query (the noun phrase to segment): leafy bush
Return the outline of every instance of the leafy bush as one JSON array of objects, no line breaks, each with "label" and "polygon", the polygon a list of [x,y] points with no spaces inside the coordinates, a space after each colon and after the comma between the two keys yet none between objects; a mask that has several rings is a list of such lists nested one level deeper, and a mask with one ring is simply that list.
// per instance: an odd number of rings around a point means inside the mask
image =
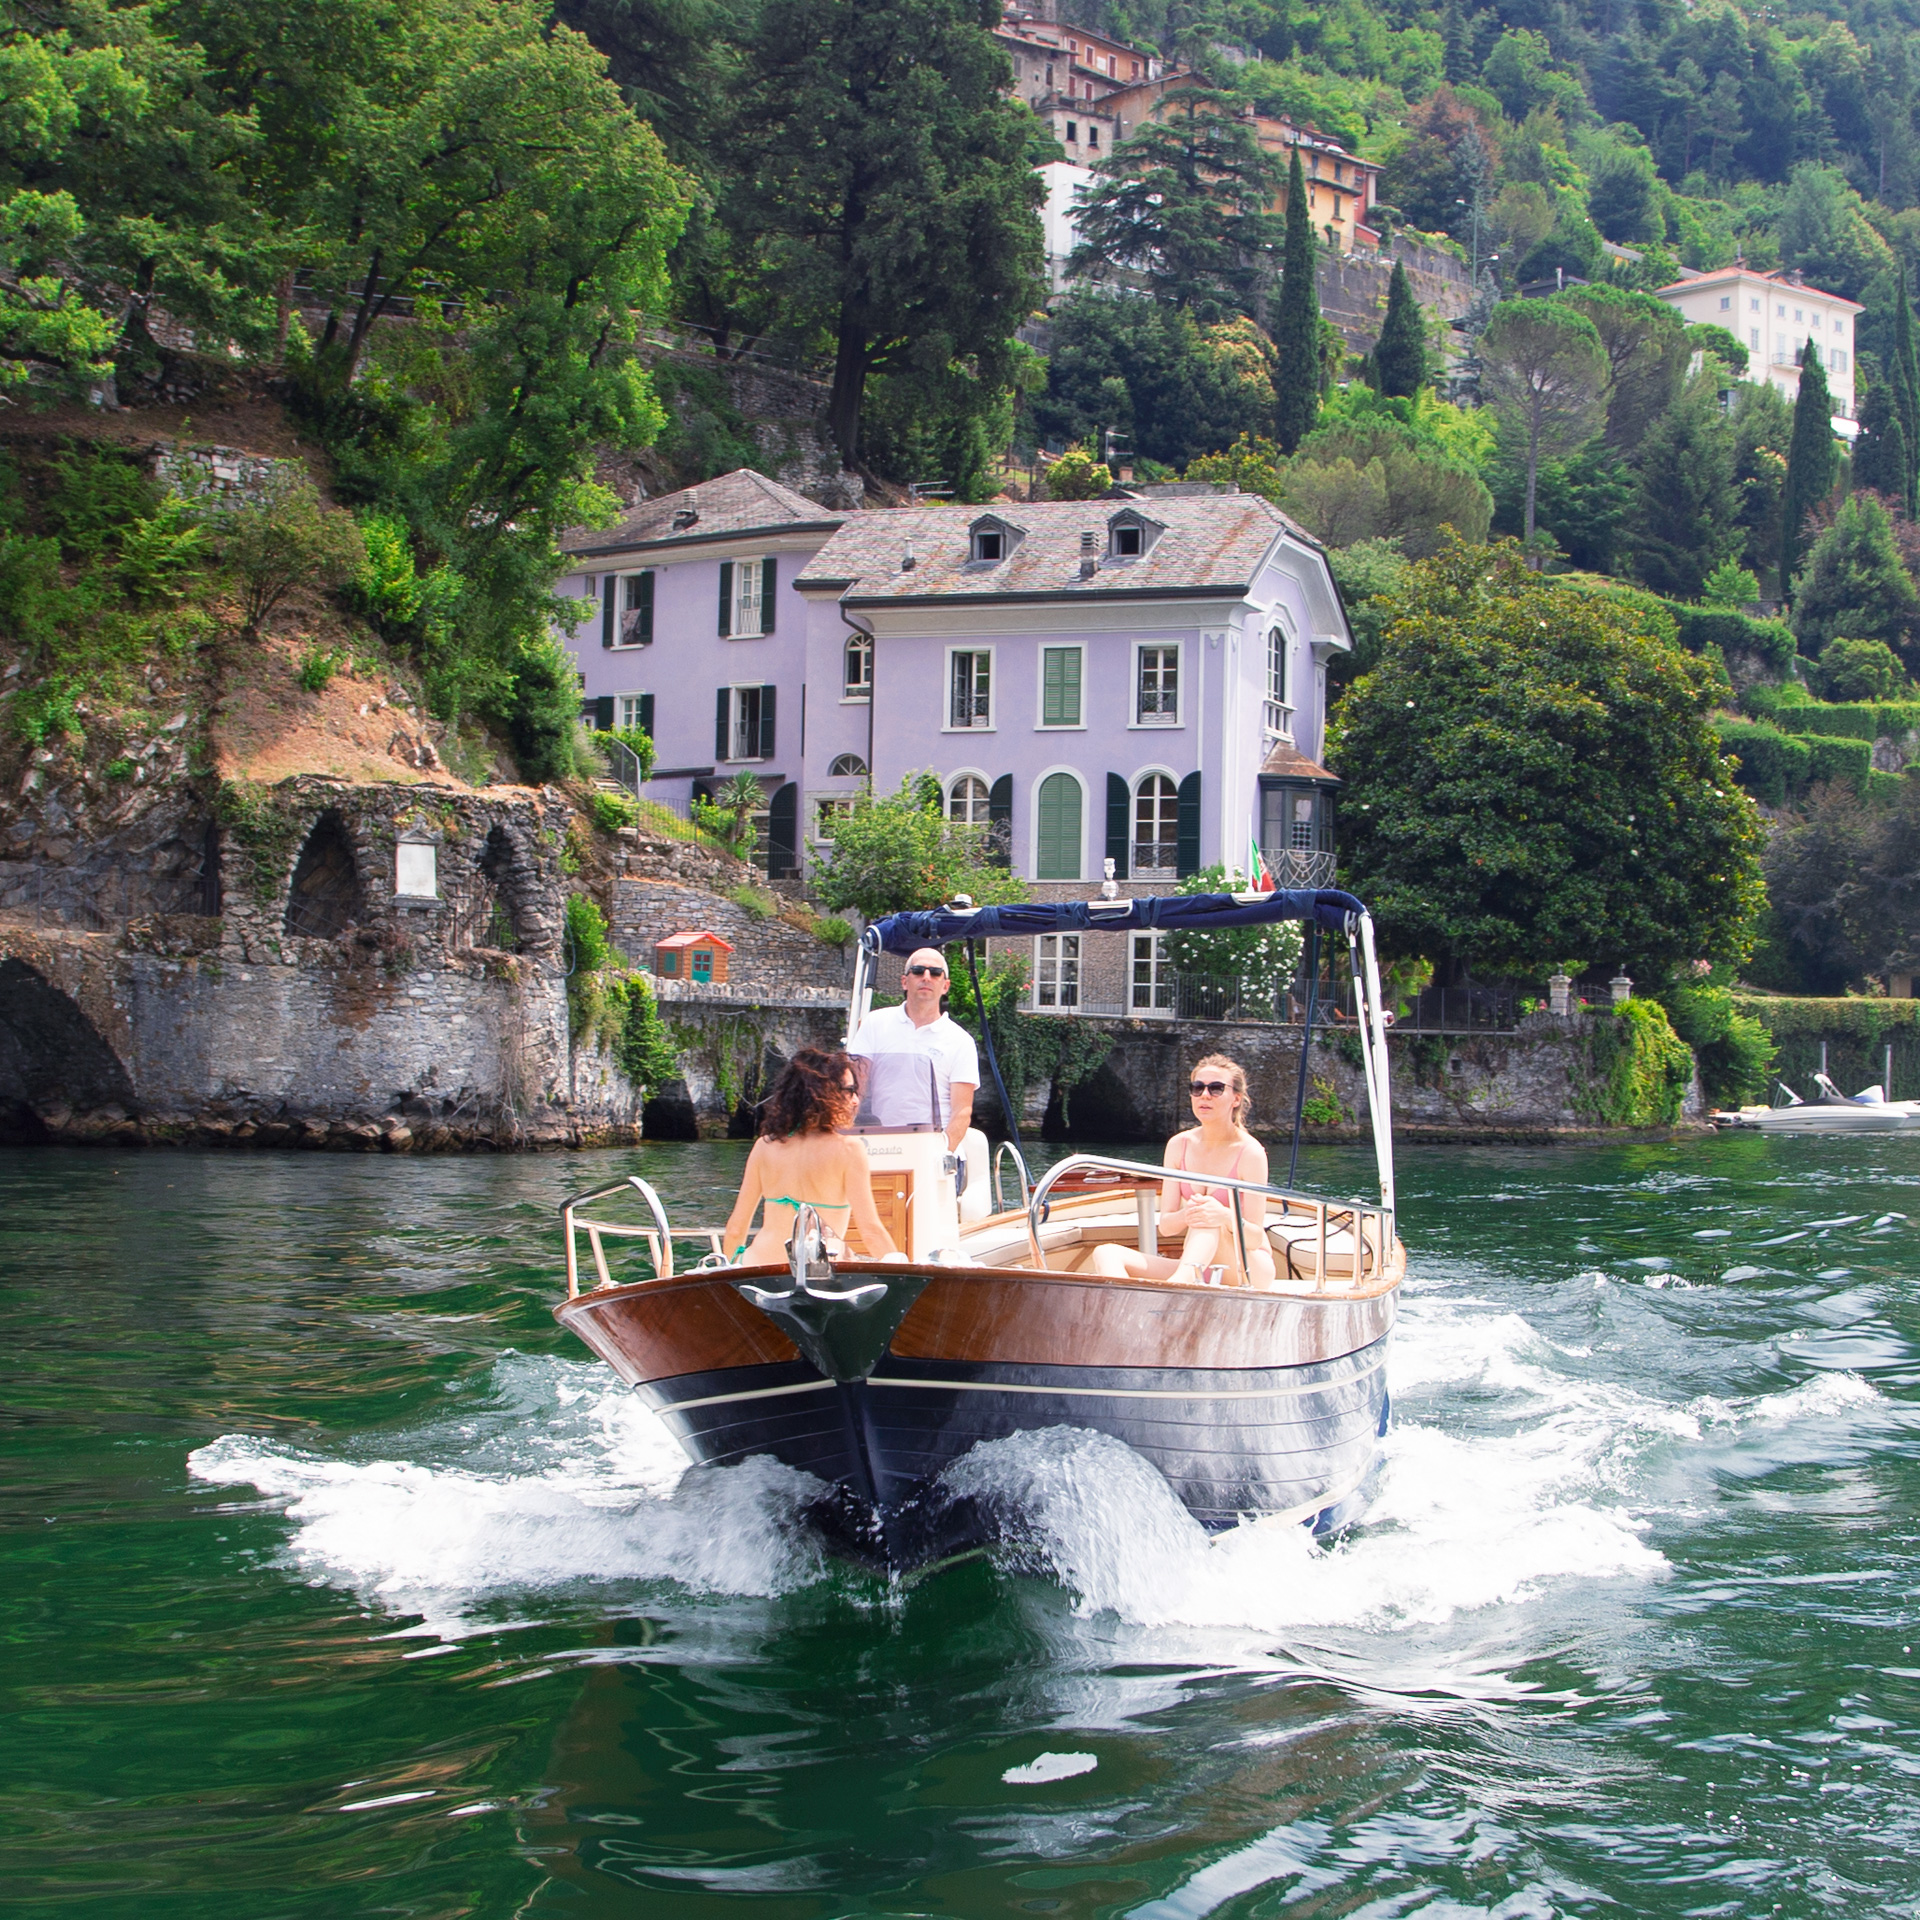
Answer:
[{"label": "leafy bush", "polygon": [[51,482],[42,507],[42,518],[69,558],[98,559],[117,547],[128,527],[152,514],[161,500],[161,489],[126,457],[98,449],[65,453],[52,463]]},{"label": "leafy bush", "polygon": [[1765,1096],[1777,1049],[1763,1022],[1738,1007],[1732,992],[1726,985],[1704,984],[1672,988],[1662,997],[1673,1029],[1694,1051],[1706,1097],[1714,1105],[1738,1105],[1761,1100]]},{"label": "leafy bush", "polygon": [[851,909],[871,921],[893,912],[934,907],[958,893],[968,893],[979,906],[1025,899],[1026,884],[1007,869],[992,832],[946,819],[938,781],[908,779],[891,795],[861,792],[847,813],[836,822],[832,846],[814,846],[814,881],[821,902],[831,913]]},{"label": "leafy bush", "polygon": [[1707,576],[1704,584],[1703,598],[1707,604],[1717,608],[1736,611],[1759,599],[1759,584],[1756,576],[1732,558],[1720,562]]},{"label": "leafy bush", "polygon": [[1057,501],[1078,501],[1098,498],[1112,486],[1112,476],[1108,466],[1099,462],[1082,446],[1073,446],[1046,469],[1045,486],[1049,499]]},{"label": "leafy bush", "polygon": [[1837,702],[1886,702],[1896,700],[1911,687],[1899,657],[1883,640],[1834,638],[1821,653],[1813,669],[1826,699]]},{"label": "leafy bush", "polygon": [[1633,997],[1611,1016],[1595,1022],[1588,1041],[1591,1081],[1575,1098],[1576,1111],[1608,1125],[1645,1127],[1674,1124],[1679,1118],[1694,1067],[1693,1053],[1675,1032],[1662,1005],[1650,999]]},{"label": "leafy bush", "polygon": [[296,589],[339,587],[365,572],[366,543],[359,527],[346,513],[327,505],[306,473],[284,463],[274,468],[252,491],[231,504],[208,504],[208,517],[220,558],[239,587],[244,634],[256,637],[265,621]]},{"label": "leafy bush", "polygon": [[1858,792],[1864,792],[1871,767],[1872,750],[1870,744],[1860,740],[1805,734],[1804,740],[1809,756],[1807,783],[1844,782]]},{"label": "leafy bush", "polygon": [[115,573],[122,590],[134,601],[147,604],[176,602],[200,587],[212,552],[211,537],[186,500],[169,495],[149,514],[124,526]]},{"label": "leafy bush", "polygon": [[312,648],[301,653],[297,673],[298,682],[304,691],[317,694],[325,690],[348,658],[340,650]]},{"label": "leafy bush", "polygon": [[659,1014],[651,982],[644,974],[630,973],[623,980],[620,1030],[612,1049],[617,1062],[631,1083],[648,1093],[679,1077],[679,1054]]},{"label": "leafy bush", "polygon": [[625,828],[635,826],[642,815],[638,802],[625,794],[597,789],[587,797],[586,810],[596,827],[607,834],[614,834]]},{"label": "leafy bush", "polygon": [[816,920],[813,929],[815,936],[827,945],[843,949],[854,937],[854,930],[850,922],[843,918],[829,915]]},{"label": "leafy bush", "polygon": [[777,910],[778,901],[766,891],[750,884],[743,884],[727,889],[726,898],[756,920],[770,919]]},{"label": "leafy bush", "polygon": [[1764,805],[1784,806],[1789,796],[1805,789],[1811,756],[1805,742],[1771,725],[1721,719],[1715,725],[1722,751],[1736,758],[1738,783]]},{"label": "leafy bush", "polygon": [[[1164,936],[1164,948],[1175,969],[1186,973],[1239,978],[1259,990],[1277,990],[1293,978],[1300,961],[1305,936],[1298,922],[1282,922],[1262,927],[1241,928],[1212,932],[1177,931]],[[1215,864],[1179,881],[1176,892],[1186,895],[1224,892],[1231,889],[1226,867]]]},{"label": "leafy bush", "polygon": [[565,914],[565,934],[572,975],[592,973],[623,963],[623,957],[612,944],[605,917],[594,901],[585,894],[575,894],[568,897]]},{"label": "leafy bush", "polygon": [[606,741],[617,741],[631,752],[639,764],[639,776],[642,781],[650,778],[656,761],[657,749],[652,736],[637,728],[616,728],[599,731],[593,736],[596,744]]},{"label": "leafy bush", "polygon": [[1759,662],[1770,673],[1779,677],[1787,672],[1796,652],[1793,633],[1783,622],[1753,618],[1737,611],[1664,599],[1660,603],[1674,620],[1677,640],[1687,651],[1703,654],[1716,647],[1727,660],[1744,653]]},{"label": "leafy bush", "polygon": [[577,667],[571,654],[551,638],[544,637],[527,643],[520,651],[512,686],[512,704],[508,720],[509,733],[522,770],[531,781],[540,782],[565,780],[577,772],[575,745],[579,703]]}]

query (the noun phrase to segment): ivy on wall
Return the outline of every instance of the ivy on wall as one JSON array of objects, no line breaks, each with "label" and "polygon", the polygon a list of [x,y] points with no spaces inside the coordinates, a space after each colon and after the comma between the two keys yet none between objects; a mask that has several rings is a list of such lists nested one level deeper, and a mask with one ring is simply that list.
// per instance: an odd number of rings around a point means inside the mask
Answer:
[{"label": "ivy on wall", "polygon": [[1693,1053],[1674,1031],[1665,1011],[1657,1002],[1633,997],[1608,1018],[1595,1018],[1585,1040],[1587,1072],[1583,1084],[1576,1081],[1572,1102],[1577,1113],[1603,1124],[1628,1128],[1673,1125],[1679,1118],[1693,1070]]}]

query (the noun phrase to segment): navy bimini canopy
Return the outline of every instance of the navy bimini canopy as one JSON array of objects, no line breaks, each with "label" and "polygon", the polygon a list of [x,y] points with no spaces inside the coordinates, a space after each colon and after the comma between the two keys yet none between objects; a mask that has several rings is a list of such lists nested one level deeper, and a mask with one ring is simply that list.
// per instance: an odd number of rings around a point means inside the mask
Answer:
[{"label": "navy bimini canopy", "polygon": [[1351,894],[1336,889],[1294,889],[1253,896],[1221,893],[1144,897],[1131,900],[1088,900],[1010,904],[957,913],[944,908],[889,915],[871,926],[882,950],[900,954],[969,939],[1021,937],[1059,932],[1208,931],[1259,926],[1289,920],[1312,921],[1331,932],[1345,931],[1351,917],[1366,913],[1363,903]]}]

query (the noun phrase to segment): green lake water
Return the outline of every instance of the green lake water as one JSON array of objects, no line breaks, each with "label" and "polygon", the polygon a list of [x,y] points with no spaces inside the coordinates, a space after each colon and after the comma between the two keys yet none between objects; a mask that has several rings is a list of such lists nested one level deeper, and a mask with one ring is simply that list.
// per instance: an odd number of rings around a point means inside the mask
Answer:
[{"label": "green lake water", "polygon": [[[1410,1255],[1382,1497],[1332,1552],[1270,1527],[1206,1542],[1140,1461],[1113,1443],[1058,1435],[993,1463],[1031,1528],[1023,1564],[969,1563],[903,1589],[824,1561],[794,1522],[794,1486],[764,1464],[690,1475],[665,1431],[553,1322],[561,1196],[639,1169],[684,1220],[719,1219],[744,1155],[734,1144],[511,1160],[32,1151],[0,1153],[0,1911],[196,1920],[472,1915],[827,1920],[836,1915],[1301,1916],[1920,1914],[1920,1472],[1913,1441],[1920,1396],[1920,1140],[1792,1141],[1746,1137],[1582,1150],[1417,1149],[1404,1154],[1401,1224]],[[1362,1162],[1324,1149],[1302,1170],[1314,1183],[1359,1188]]]}]

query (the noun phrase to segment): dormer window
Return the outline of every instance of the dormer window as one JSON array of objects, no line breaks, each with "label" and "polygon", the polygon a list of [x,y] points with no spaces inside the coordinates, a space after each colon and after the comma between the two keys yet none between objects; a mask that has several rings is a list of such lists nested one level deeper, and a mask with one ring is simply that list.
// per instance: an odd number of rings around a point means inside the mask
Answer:
[{"label": "dormer window", "polygon": [[969,529],[969,563],[977,567],[995,567],[1010,557],[1021,536],[1021,530],[996,516],[984,515],[974,520]]},{"label": "dormer window", "polygon": [[1142,557],[1149,551],[1162,530],[1160,525],[1136,511],[1128,510],[1114,515],[1109,521],[1108,558],[1115,561],[1131,561]]}]

